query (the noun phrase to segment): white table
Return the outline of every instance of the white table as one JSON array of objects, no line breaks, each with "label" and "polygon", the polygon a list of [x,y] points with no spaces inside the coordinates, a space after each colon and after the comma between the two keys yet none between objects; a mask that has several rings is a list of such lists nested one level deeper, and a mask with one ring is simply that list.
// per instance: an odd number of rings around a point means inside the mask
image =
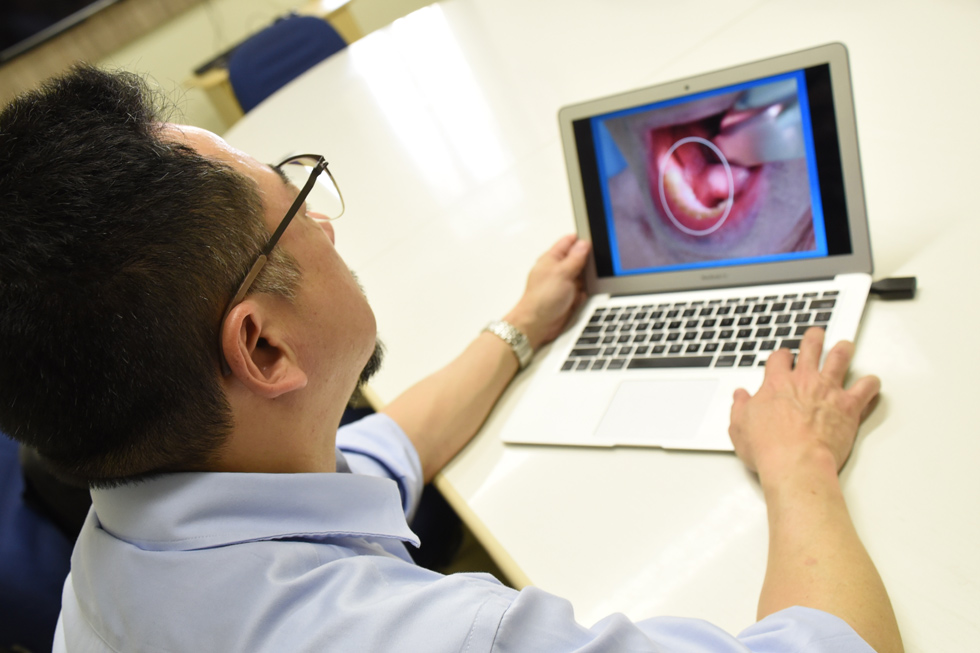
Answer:
[{"label": "white table", "polygon": [[[559,235],[574,229],[555,116],[560,105],[837,40],[848,44],[877,276],[918,275],[920,294],[914,302],[870,301],[858,340],[854,374],[877,373],[883,380],[882,400],[866,426],[842,477],[855,522],[887,585],[909,651],[975,651],[980,637],[980,474],[980,427],[976,425],[979,358],[972,334],[980,318],[970,278],[980,233],[974,204],[980,133],[977,128],[980,4],[954,0],[885,3],[830,0],[808,9],[794,0],[699,0],[685,3],[483,0],[452,0],[417,12],[361,40],[314,69],[246,116],[227,136],[230,142],[266,160],[297,150],[325,153],[345,195],[349,211],[337,225],[338,246],[366,286],[390,355],[372,387],[383,402],[454,357],[488,320],[504,313],[519,296],[529,266]],[[438,478],[439,486],[516,584],[532,583],[572,600],[579,621],[589,624],[614,610],[638,618],[660,613],[704,617],[735,633],[753,621],[765,564],[767,523],[758,484],[732,454],[504,446],[498,430],[526,386],[526,375],[516,379],[476,439]]]}]

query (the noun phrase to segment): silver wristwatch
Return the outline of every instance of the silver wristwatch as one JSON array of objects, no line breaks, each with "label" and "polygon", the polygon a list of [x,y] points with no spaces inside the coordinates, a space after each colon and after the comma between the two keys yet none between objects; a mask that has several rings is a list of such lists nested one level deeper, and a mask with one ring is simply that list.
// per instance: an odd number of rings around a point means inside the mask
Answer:
[{"label": "silver wristwatch", "polygon": [[521,370],[525,369],[533,358],[533,350],[526,335],[508,322],[501,320],[488,323],[484,330],[494,334],[507,343],[512,349],[519,363],[519,367]]}]

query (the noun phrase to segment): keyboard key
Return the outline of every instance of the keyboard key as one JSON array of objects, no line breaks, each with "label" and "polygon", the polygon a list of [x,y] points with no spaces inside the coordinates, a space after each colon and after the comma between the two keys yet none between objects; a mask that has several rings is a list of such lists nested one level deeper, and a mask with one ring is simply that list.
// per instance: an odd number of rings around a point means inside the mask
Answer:
[{"label": "keyboard key", "polygon": [[612,360],[608,363],[607,370],[618,370],[623,368],[626,363],[625,359],[618,358]]},{"label": "keyboard key", "polygon": [[747,312],[749,307],[745,304],[742,304],[735,307],[734,312],[736,314],[743,314]]},{"label": "keyboard key", "polygon": [[610,324],[605,327],[604,331],[608,333],[611,332],[615,332],[616,330],[616,325],[614,324]]},{"label": "keyboard key", "polygon": [[725,355],[719,356],[716,363],[716,367],[733,367],[737,356],[731,355]]},{"label": "keyboard key", "polygon": [[743,317],[738,320],[738,326],[744,326],[751,325],[752,323],[752,318],[750,317]]},{"label": "keyboard key", "polygon": [[733,335],[733,330],[729,329],[723,329],[719,335],[719,339],[724,340],[730,339]]},{"label": "keyboard key", "polygon": [[702,332],[701,339],[702,340],[710,340],[714,338],[716,332],[712,330],[713,331],[706,331]]},{"label": "keyboard key", "polygon": [[693,316],[696,314],[697,310],[693,308],[688,308],[690,309],[685,309],[682,314],[682,317],[688,318]]},{"label": "keyboard key", "polygon": [[585,336],[579,338],[576,343],[576,346],[591,345],[596,344],[600,341],[598,336]]},{"label": "keyboard key", "polygon": [[702,327],[705,328],[710,328],[715,327],[717,320],[715,319],[708,319],[703,321]]},{"label": "keyboard key", "polygon": [[608,335],[602,338],[602,344],[608,344],[613,342],[615,338],[615,337],[611,335]]},{"label": "keyboard key", "polygon": [[791,320],[791,314],[781,314],[777,316],[776,315],[775,324],[788,324]]},{"label": "keyboard key", "polygon": [[726,327],[731,326],[734,324],[734,318],[726,318],[721,320],[720,326],[722,327]]},{"label": "keyboard key", "polygon": [[799,311],[804,309],[806,305],[806,302],[800,301],[793,301],[790,306],[790,310],[795,311]]},{"label": "keyboard key", "polygon": [[671,321],[668,326],[668,330],[669,329],[675,330],[681,328],[682,321],[676,320],[675,321]]},{"label": "keyboard key", "polygon": [[705,344],[704,349],[704,353],[711,353],[717,351],[719,345],[720,344],[716,342],[713,342]]},{"label": "keyboard key", "polygon": [[695,329],[699,326],[699,321],[697,320],[688,320],[685,324],[685,329]]},{"label": "keyboard key", "polygon": [[650,336],[650,341],[653,342],[659,342],[663,339],[664,335],[663,333],[655,333]]},{"label": "keyboard key", "polygon": [[803,298],[808,298],[817,297],[819,293],[815,292],[808,292],[803,294]]},{"label": "keyboard key", "polygon": [[699,311],[699,315],[700,317],[704,317],[711,316],[713,313],[714,309],[710,307],[706,308],[704,308]]},{"label": "keyboard key", "polygon": [[645,331],[649,329],[650,325],[650,323],[648,323],[644,322],[637,325],[635,329],[637,331]]},{"label": "keyboard key", "polygon": [[640,356],[645,355],[647,354],[649,350],[649,346],[644,345],[646,346],[640,346],[636,348],[636,355]]},{"label": "keyboard key", "polygon": [[576,360],[570,359],[562,363],[561,371],[567,371],[571,370],[574,366]]},{"label": "keyboard key", "polygon": [[770,336],[772,329],[767,327],[765,328],[760,328],[756,330],[755,337],[758,338],[766,338]]},{"label": "keyboard key", "polygon": [[763,304],[758,304],[754,305],[752,309],[752,313],[763,313],[767,312],[768,304],[761,303]]},{"label": "keyboard key", "polygon": [[698,334],[696,331],[686,331],[683,336],[683,341],[690,341],[696,339]]},{"label": "keyboard key", "polygon": [[823,292],[823,297],[835,297],[839,295],[839,291],[835,290],[831,290]]},{"label": "keyboard key", "polygon": [[596,359],[593,363],[591,370],[596,371],[601,370],[605,367],[606,363],[606,359]]},{"label": "keyboard key", "polygon": [[689,344],[687,348],[685,349],[685,353],[689,354],[698,353],[700,349],[700,344],[696,343],[692,343],[694,344]]},{"label": "keyboard key", "polygon": [[740,367],[750,367],[755,363],[756,359],[756,355],[752,354],[747,354],[742,356],[739,360],[738,365]]},{"label": "keyboard key", "polygon": [[601,352],[599,347],[594,348],[581,348],[573,349],[570,354],[571,357],[596,356]]},{"label": "keyboard key", "polygon": [[816,314],[815,318],[815,322],[821,323],[822,322],[827,322],[830,320],[832,313],[828,311],[826,312],[820,312]]},{"label": "keyboard key", "polygon": [[716,314],[719,315],[728,315],[731,313],[732,307],[730,306],[724,306],[719,308]]},{"label": "keyboard key", "polygon": [[667,346],[663,345],[657,345],[653,347],[652,353],[655,354],[660,355],[658,354],[663,354]]},{"label": "keyboard key", "polygon": [[755,351],[756,345],[756,341],[748,341],[741,343],[740,351]]},{"label": "keyboard key", "polygon": [[613,347],[607,347],[603,350],[602,355],[605,357],[609,357],[614,355],[616,351],[616,346],[611,346]]},{"label": "keyboard key", "polygon": [[671,310],[666,312],[666,317],[669,319],[675,318],[679,315],[679,311],[677,310]]},{"label": "keyboard key", "polygon": [[780,312],[786,310],[786,302],[775,302],[771,308],[771,312]]},{"label": "keyboard key", "polygon": [[750,329],[739,329],[736,335],[737,338],[742,339],[747,338],[751,336],[752,330]]},{"label": "keyboard key", "polygon": [[622,356],[629,356],[632,352],[632,347],[621,347],[619,350],[619,355]]},{"label": "keyboard key", "polygon": [[643,334],[638,334],[640,335],[635,335],[633,338],[633,342],[636,343],[642,343],[646,341],[647,339],[647,335]]},{"label": "keyboard key", "polygon": [[663,330],[665,325],[665,321],[657,321],[652,325],[652,329],[655,330]]},{"label": "keyboard key", "polygon": [[738,343],[734,342],[727,342],[723,344],[722,351],[727,352],[735,351],[737,349]]},{"label": "keyboard key", "polygon": [[672,342],[678,340],[680,336],[680,333],[675,331],[675,332],[668,333],[666,339],[668,342]]},{"label": "keyboard key", "polygon": [[582,359],[578,361],[576,367],[576,371],[580,371],[588,369],[591,365],[593,359]]},{"label": "keyboard key", "polygon": [[620,327],[620,332],[627,332],[631,331],[633,327],[633,323],[623,323]]},{"label": "keyboard key", "polygon": [[798,313],[793,321],[797,324],[807,324],[810,322],[812,315],[811,313]]},{"label": "keyboard key", "polygon": [[760,347],[760,351],[771,351],[775,349],[776,344],[776,340],[766,340],[761,343]]},{"label": "keyboard key", "polygon": [[673,367],[709,367],[713,358],[712,356],[677,356],[669,357],[647,358],[633,358],[628,365],[628,369],[672,368]]},{"label": "keyboard key", "polygon": [[767,325],[771,323],[772,317],[771,315],[764,315],[758,317],[756,321],[756,325]]},{"label": "keyboard key", "polygon": [[798,350],[800,346],[801,340],[799,339],[783,339],[780,343],[779,348],[782,349]]},{"label": "keyboard key", "polygon": [[788,326],[784,326],[776,329],[775,334],[778,337],[784,337],[790,335],[792,328]]},{"label": "keyboard key", "polygon": [[676,354],[680,353],[683,347],[683,345],[679,344],[674,344],[670,346],[668,350],[668,354]]}]

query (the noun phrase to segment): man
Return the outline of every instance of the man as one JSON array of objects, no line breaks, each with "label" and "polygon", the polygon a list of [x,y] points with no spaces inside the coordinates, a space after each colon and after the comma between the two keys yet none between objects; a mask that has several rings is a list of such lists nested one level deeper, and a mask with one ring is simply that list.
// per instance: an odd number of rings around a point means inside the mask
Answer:
[{"label": "man", "polygon": [[735,394],[731,433],[738,455],[759,474],[770,515],[770,558],[756,623],[736,638],[696,619],[658,618],[635,623],[614,615],[589,628],[575,623],[568,603],[532,587],[517,593],[482,574],[445,576],[413,566],[402,543],[416,540],[406,524],[422,487],[474,434],[518,368],[522,337],[534,349],[556,337],[581,299],[580,275],[589,247],[573,237],[562,238],[533,266],[525,292],[496,333],[482,332],[458,358],[396,399],[381,413],[337,431],[346,400],[379,361],[374,315],[335,248],[331,224],[301,197],[328,172],[320,160],[301,189],[279,168],[264,165],[203,130],[157,122],[139,79],[83,68],[12,104],[0,116],[0,371],[0,428],[38,451],[59,474],[91,485],[94,505],[76,545],[56,637],[55,650],[118,651],[160,650],[521,651],[615,650],[676,651],[900,651],[901,642],[885,590],[847,515],[837,478],[863,416],[879,389],[873,376],[842,389],[852,350],[846,342],[832,349],[821,371],[822,331],[807,332],[795,369],[788,351],[773,354],[760,392]]}]

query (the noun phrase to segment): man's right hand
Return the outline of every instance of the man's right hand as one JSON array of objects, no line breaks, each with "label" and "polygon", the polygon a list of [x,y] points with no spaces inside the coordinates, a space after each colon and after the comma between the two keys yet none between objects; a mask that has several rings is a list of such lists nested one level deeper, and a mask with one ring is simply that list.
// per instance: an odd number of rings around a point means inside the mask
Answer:
[{"label": "man's right hand", "polygon": [[837,474],[850,454],[859,424],[878,394],[880,383],[874,375],[861,378],[848,389],[842,387],[853,353],[853,344],[841,341],[828,354],[822,369],[819,364],[824,340],[823,329],[811,328],[804,335],[795,369],[790,352],[783,350],[772,353],[767,363],[764,384],[753,397],[744,390],[735,391],[730,435],[741,460],[758,474],[766,502],[769,530],[769,555],[757,613],[759,619],[794,605],[818,609],[843,619],[879,653],[900,653],[903,649],[898,626],[884,586],[852,523]]},{"label": "man's right hand", "polygon": [[763,484],[793,471],[798,464],[812,462],[831,464],[838,472],[850,454],[859,424],[870,408],[880,389],[880,383],[876,376],[864,376],[845,391],[843,384],[853,353],[853,345],[845,341],[838,343],[828,354],[821,370],[819,365],[824,339],[824,329],[813,327],[805,333],[795,367],[789,350],[777,350],[768,359],[763,385],[753,397],[742,388],[735,392],[729,432],[737,454],[749,468],[758,473]]}]

